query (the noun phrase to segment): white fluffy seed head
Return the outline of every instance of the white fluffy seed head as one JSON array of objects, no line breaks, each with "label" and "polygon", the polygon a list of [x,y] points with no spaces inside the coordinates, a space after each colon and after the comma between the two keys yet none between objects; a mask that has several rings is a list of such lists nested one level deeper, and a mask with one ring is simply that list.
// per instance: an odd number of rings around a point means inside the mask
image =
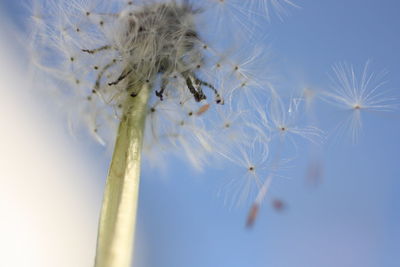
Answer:
[{"label": "white fluffy seed head", "polygon": [[168,75],[174,72],[182,73],[186,72],[193,71],[194,66],[193,62],[201,63],[201,53],[197,51],[198,35],[195,28],[194,21],[195,10],[187,4],[179,4],[172,2],[170,3],[159,3],[147,5],[134,9],[124,10],[119,16],[118,22],[120,29],[117,36],[115,36],[116,48],[120,52],[122,57],[126,63],[126,68],[132,71],[132,75],[134,75],[140,79],[150,79],[157,73]]},{"label": "white fluffy seed head", "polygon": [[[217,140],[213,126],[223,122],[215,122],[220,118],[210,112],[216,106],[225,113],[236,117],[243,114],[232,105],[233,85],[241,84],[249,78],[242,75],[232,75],[232,61],[222,59],[225,53],[217,52],[214,43],[206,41],[208,33],[203,31],[201,16],[205,16],[207,3],[203,2],[191,4],[187,1],[142,1],[124,2],[114,6],[108,2],[99,0],[87,2],[76,0],[61,2],[46,0],[34,15],[34,19],[37,23],[31,44],[36,66],[49,77],[73,99],[74,111],[79,111],[89,129],[90,134],[103,145],[110,138],[104,137],[106,125],[111,125],[113,130],[126,109],[127,98],[136,96],[141,83],[150,83],[153,91],[149,104],[146,126],[145,150],[154,155],[154,148],[177,149],[183,148],[185,158],[190,160],[194,166],[200,168],[210,152],[216,148],[228,144],[227,140]],[[72,117],[71,129],[77,119]],[[221,40],[212,40],[216,43]]]},{"label": "white fluffy seed head", "polygon": [[[281,143],[283,139],[274,136],[300,136],[312,141],[319,138],[321,134],[316,128],[299,126],[294,114],[298,111],[288,110],[270,83],[270,74],[265,67],[267,61],[268,49],[260,38],[253,38],[250,33],[261,36],[266,33],[253,32],[259,28],[260,11],[273,7],[280,9],[284,4],[290,5],[292,1],[261,0],[256,5],[256,1],[226,0],[182,1],[164,0],[115,1],[97,0],[93,1],[75,0],[64,1],[44,0],[33,16],[34,27],[30,46],[35,68],[46,74],[39,77],[48,79],[63,92],[63,99],[68,99],[67,108],[76,112],[79,118],[71,115],[70,129],[80,119],[88,127],[90,133],[99,143],[104,144],[113,139],[118,122],[127,108],[127,98],[136,97],[143,83],[149,83],[153,93],[149,101],[145,126],[144,151],[152,166],[165,163],[165,152],[176,154],[186,159],[197,169],[201,169],[204,164],[217,158],[227,159],[241,168],[243,175],[235,177],[236,200],[244,203],[249,196],[256,196],[270,172],[268,149],[276,139]],[[233,51],[232,46],[240,49]],[[265,103],[271,104],[265,109]],[[257,19],[252,18],[257,13]]]}]

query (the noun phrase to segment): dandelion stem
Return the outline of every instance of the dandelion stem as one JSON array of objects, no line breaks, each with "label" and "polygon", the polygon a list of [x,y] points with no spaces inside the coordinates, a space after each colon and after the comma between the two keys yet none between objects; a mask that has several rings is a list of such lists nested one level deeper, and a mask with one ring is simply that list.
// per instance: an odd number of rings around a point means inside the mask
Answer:
[{"label": "dandelion stem", "polygon": [[146,112],[146,108],[149,96],[149,84],[147,83],[142,86],[139,94],[135,97],[128,97],[125,107],[124,114],[119,126],[114,152],[107,179],[99,225],[95,263],[95,267],[127,267],[131,266],[134,243],[134,238],[138,197],[139,189],[141,153]]}]

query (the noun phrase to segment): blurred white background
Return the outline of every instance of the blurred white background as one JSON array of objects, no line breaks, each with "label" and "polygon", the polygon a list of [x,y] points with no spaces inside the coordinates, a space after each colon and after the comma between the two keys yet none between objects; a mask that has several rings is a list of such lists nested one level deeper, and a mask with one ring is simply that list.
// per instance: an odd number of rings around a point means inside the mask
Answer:
[{"label": "blurred white background", "polygon": [[[84,153],[78,148],[79,144],[71,139],[65,132],[65,123],[57,119],[57,115],[49,115],[34,96],[35,89],[30,87],[26,71],[21,69],[24,64],[22,57],[19,62],[17,52],[11,41],[15,37],[9,32],[4,32],[9,28],[1,26],[0,32],[0,180],[0,266],[9,267],[19,266],[42,267],[68,267],[93,266],[93,261],[97,227],[97,218],[102,194],[95,187],[96,177],[99,173],[93,173],[94,168],[89,172],[90,161],[84,159]],[[3,26],[5,21],[0,21]]]}]

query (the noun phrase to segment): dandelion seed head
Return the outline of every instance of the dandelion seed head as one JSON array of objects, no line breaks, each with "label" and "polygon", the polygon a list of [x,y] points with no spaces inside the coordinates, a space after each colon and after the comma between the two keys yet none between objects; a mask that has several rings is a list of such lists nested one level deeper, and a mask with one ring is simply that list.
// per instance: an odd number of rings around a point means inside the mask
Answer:
[{"label": "dandelion seed head", "polygon": [[[65,1],[46,0],[37,3],[33,19],[35,26],[31,39],[30,48],[36,69],[64,94],[64,99],[69,99],[65,105],[72,110],[68,126],[72,131],[82,124],[86,126],[88,134],[102,145],[110,144],[115,136],[118,123],[125,118],[132,102],[127,100],[137,97],[144,84],[152,90],[146,111],[143,150],[151,165],[164,164],[167,153],[183,158],[200,171],[208,163],[221,159],[226,159],[236,165],[240,170],[229,184],[232,203],[245,203],[255,197],[267,178],[268,166],[268,153],[272,129],[287,133],[301,132],[285,119],[281,120],[264,115],[266,127],[254,134],[254,129],[261,129],[263,124],[253,118],[254,110],[261,111],[260,105],[271,93],[268,70],[264,64],[269,61],[269,48],[260,44],[265,40],[253,37],[256,30],[261,17],[266,16],[266,9],[258,9],[255,1],[245,2],[236,0],[174,1],[170,0],[138,1],[73,0]],[[259,17],[252,19],[253,14]]]}]

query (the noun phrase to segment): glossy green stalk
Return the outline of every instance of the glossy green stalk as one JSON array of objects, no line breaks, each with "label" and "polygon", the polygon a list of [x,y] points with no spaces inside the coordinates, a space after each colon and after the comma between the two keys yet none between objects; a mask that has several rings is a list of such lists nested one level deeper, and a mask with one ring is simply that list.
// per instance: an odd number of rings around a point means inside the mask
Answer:
[{"label": "glossy green stalk", "polygon": [[96,256],[95,263],[95,267],[130,267],[133,253],[137,208],[139,189],[141,157],[141,152],[143,140],[145,119],[147,110],[147,104],[149,96],[149,83],[141,86],[140,93],[135,97],[130,97],[125,104],[124,114],[119,126],[114,152],[107,179],[99,225]]}]

